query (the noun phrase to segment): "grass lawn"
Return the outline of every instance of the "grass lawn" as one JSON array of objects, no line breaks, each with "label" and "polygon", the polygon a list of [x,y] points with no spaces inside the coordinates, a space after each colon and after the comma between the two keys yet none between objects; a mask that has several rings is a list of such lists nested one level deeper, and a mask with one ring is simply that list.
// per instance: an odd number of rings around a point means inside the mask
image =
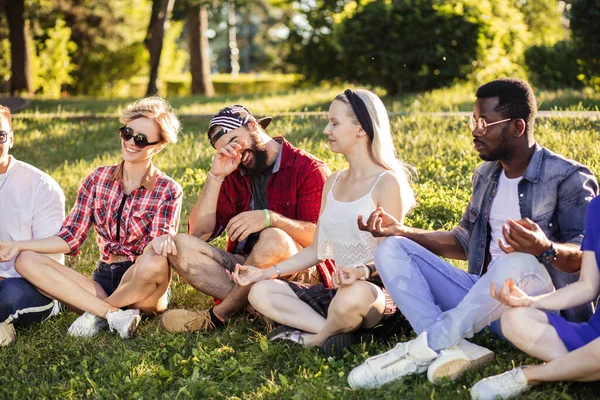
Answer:
[{"label": "grass lawn", "polygon": [[[227,328],[216,332],[181,335],[164,333],[156,319],[144,321],[134,339],[123,341],[110,332],[103,332],[91,339],[66,337],[67,328],[76,317],[75,313],[66,313],[57,318],[18,331],[17,341],[12,347],[0,349],[0,398],[240,398],[273,399],[336,398],[359,399],[367,398],[450,399],[467,398],[471,385],[478,380],[522,364],[536,362],[486,333],[474,340],[496,352],[496,360],[484,369],[471,372],[459,381],[433,387],[422,374],[372,391],[348,389],[346,378],[351,369],[369,356],[388,349],[393,343],[371,343],[356,346],[340,360],[326,359],[318,349],[308,350],[267,342],[265,328],[242,315],[233,319]],[[414,184],[419,204],[406,223],[430,229],[449,228],[457,224],[470,194],[470,176],[479,161],[471,147],[470,136],[465,119],[409,116],[392,118],[397,148],[402,158],[416,166],[419,175]],[[79,183],[96,166],[116,163],[121,159],[117,120],[80,121],[56,119],[14,119],[15,143],[12,155],[50,173],[65,190],[68,209],[72,206]],[[206,121],[184,121],[184,132],[179,143],[169,147],[155,159],[156,166],[182,184],[185,195],[180,231],[184,229],[189,211],[203,185],[213,152],[205,137]],[[597,119],[543,119],[536,128],[538,141],[557,152],[586,164],[598,175],[600,171],[600,144]],[[322,132],[325,120],[286,117],[276,120],[268,132],[283,135],[295,145],[304,148],[328,162],[333,171],[347,166],[342,156],[330,153]],[[258,96],[250,103],[258,115],[281,110],[324,109],[340,88],[333,88],[285,96]],[[540,386],[529,392],[525,398],[551,399],[598,398],[599,385],[559,383]],[[174,277],[172,307],[206,308],[210,300]],[[68,266],[90,275],[99,254],[92,234],[79,256],[67,260]],[[113,112],[126,101],[78,101],[68,100],[62,107],[63,111]],[[214,112],[223,103],[237,100],[232,98],[207,101],[174,99],[178,111]],[[455,98],[451,96],[446,109],[468,110],[465,104],[473,99],[459,94]],[[34,107],[43,112],[55,112],[58,103],[34,101]],[[429,96],[434,104],[442,104],[443,91]],[[584,95],[580,94],[565,107],[577,106]],[[600,103],[595,93],[587,106]],[[392,108],[402,101],[387,99]]]}]

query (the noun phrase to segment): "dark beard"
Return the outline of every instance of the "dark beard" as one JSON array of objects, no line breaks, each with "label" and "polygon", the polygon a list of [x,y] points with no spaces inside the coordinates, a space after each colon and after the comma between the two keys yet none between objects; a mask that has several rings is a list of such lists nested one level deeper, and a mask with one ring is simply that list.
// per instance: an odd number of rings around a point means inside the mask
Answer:
[{"label": "dark beard", "polygon": [[484,161],[502,161],[511,158],[512,151],[508,142],[508,127],[502,130],[501,135],[501,140],[497,147],[493,150],[485,154],[479,154],[480,158]]},{"label": "dark beard", "polygon": [[254,162],[252,166],[247,166],[240,164],[241,168],[250,176],[258,176],[262,174],[269,166],[267,164],[268,154],[265,145],[256,145],[256,144],[252,146],[251,150],[253,154]]}]

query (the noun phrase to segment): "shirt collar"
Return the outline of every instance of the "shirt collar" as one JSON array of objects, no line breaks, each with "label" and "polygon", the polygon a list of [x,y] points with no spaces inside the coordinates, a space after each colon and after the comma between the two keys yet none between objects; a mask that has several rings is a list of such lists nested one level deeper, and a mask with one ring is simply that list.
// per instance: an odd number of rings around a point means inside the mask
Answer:
[{"label": "shirt collar", "polygon": [[538,181],[539,179],[542,166],[543,158],[543,148],[537,143],[536,143],[534,152],[531,158],[527,168],[523,176],[523,178],[528,180],[534,183]]},{"label": "shirt collar", "polygon": [[[152,191],[155,186],[157,178],[157,170],[152,162],[150,167],[142,179],[141,186],[145,187],[147,190]],[[121,161],[117,166],[115,170],[111,175],[109,179],[112,181],[123,181],[123,169],[124,161]]]}]

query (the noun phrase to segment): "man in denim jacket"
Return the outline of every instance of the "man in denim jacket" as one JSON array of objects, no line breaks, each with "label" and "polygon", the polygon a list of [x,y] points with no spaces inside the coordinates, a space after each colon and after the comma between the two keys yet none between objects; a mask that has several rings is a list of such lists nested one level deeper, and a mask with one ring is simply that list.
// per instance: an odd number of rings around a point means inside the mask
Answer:
[{"label": "man in denim jacket", "polygon": [[[508,278],[512,278],[518,286],[531,295],[547,293],[577,280],[582,256],[579,248],[583,237],[584,217],[587,204],[599,192],[596,179],[587,167],[557,155],[537,144],[532,134],[537,106],[533,92],[526,82],[514,79],[499,79],[478,88],[471,125],[474,148],[485,162],[476,169],[473,176],[473,193],[459,226],[451,231],[428,231],[402,226],[381,208],[372,214],[366,224],[359,221],[361,229],[370,231],[376,236],[390,236],[375,251],[375,263],[386,287],[419,336],[415,340],[397,344],[394,349],[369,359],[351,372],[348,379],[351,387],[376,387],[404,376],[427,371],[429,380],[435,384],[443,377],[455,380],[463,371],[493,360],[493,352],[464,340],[491,324],[492,331],[501,335],[499,319],[506,308],[489,295],[492,282],[498,287]],[[590,304],[563,312],[565,317],[573,321],[587,321],[593,310]],[[443,260],[439,256],[468,261],[468,273]]]}]

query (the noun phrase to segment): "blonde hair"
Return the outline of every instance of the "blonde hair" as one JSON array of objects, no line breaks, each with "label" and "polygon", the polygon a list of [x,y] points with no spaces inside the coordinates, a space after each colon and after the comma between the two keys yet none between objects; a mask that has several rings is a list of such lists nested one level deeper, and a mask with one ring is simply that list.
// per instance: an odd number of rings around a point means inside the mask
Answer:
[{"label": "blonde hair", "polygon": [[7,120],[8,123],[11,131],[12,131],[12,122],[10,109],[7,107],[0,105],[0,117],[2,117]]},{"label": "blonde hair", "polygon": [[[415,173],[415,169],[410,165],[405,163],[399,159],[394,145],[388,113],[381,99],[374,93],[365,89],[359,89],[353,92],[364,102],[373,126],[373,139],[369,141],[369,148],[370,154],[374,161],[386,169],[394,171],[400,182],[402,202],[407,211],[411,209],[416,203],[414,193],[410,185],[411,178]],[[347,105],[348,115],[354,124],[361,125],[350,103],[345,94],[339,94],[334,100],[340,101]]]},{"label": "blonde hair", "polygon": [[138,118],[144,117],[154,121],[160,126],[160,134],[163,142],[170,143],[176,143],[178,139],[178,134],[181,128],[180,122],[173,111],[171,105],[159,96],[152,96],[140,99],[130,104],[124,109],[120,118],[121,123],[126,124]]}]

